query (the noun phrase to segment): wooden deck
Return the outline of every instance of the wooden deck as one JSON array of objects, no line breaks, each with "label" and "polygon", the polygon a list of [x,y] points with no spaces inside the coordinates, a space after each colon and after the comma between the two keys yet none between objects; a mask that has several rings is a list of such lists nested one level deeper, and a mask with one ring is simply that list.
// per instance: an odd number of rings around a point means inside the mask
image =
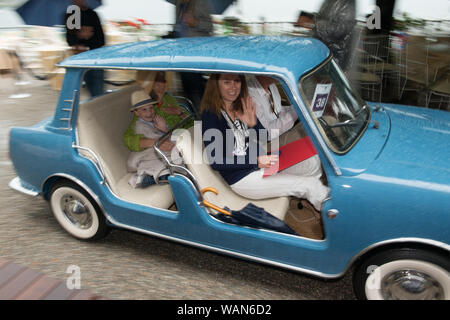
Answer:
[{"label": "wooden deck", "polygon": [[86,290],[72,289],[67,289],[65,281],[60,281],[49,277],[37,271],[17,264],[4,259],[0,257],[0,300],[101,300],[105,299],[97,295],[93,294]]}]

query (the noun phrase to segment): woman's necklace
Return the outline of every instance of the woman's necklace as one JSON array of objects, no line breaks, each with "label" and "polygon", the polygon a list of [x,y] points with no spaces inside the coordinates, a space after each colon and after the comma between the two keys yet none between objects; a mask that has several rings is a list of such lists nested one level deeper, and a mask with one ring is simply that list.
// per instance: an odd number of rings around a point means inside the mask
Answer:
[{"label": "woman's necklace", "polygon": [[230,108],[233,108],[231,107],[225,108],[227,107],[225,107],[224,109],[227,115],[232,121],[234,123],[236,119],[236,112]]},{"label": "woman's necklace", "polygon": [[233,114],[235,119],[233,121],[227,111],[228,110],[222,110],[222,113],[227,122],[229,127],[232,131],[234,136],[234,145],[233,154],[237,156],[246,156],[246,151],[248,147],[248,142],[249,132],[247,126],[243,123],[237,118],[236,119],[235,113]]}]

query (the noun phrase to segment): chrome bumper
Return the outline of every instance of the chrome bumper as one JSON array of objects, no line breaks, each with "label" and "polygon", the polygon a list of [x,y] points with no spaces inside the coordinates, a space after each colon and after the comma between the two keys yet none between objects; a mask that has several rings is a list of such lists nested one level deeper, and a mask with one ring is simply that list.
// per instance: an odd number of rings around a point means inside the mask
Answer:
[{"label": "chrome bumper", "polygon": [[10,181],[8,185],[11,188],[22,193],[32,196],[38,196],[39,194],[39,192],[28,185],[22,181],[19,177],[16,177]]}]

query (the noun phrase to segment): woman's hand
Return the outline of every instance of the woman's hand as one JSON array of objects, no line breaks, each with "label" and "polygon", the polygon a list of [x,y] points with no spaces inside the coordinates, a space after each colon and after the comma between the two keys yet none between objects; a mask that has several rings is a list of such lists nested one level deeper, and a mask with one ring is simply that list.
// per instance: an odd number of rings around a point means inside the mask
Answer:
[{"label": "woman's hand", "polygon": [[236,112],[236,117],[243,122],[247,124],[248,127],[254,127],[257,123],[256,110],[256,106],[251,97],[247,95],[247,97],[241,99],[242,104],[243,108],[243,112],[241,113]]},{"label": "woman's hand", "polygon": [[275,164],[279,161],[279,156],[277,155],[262,155],[264,156],[260,156],[257,158],[258,162],[258,167],[261,168],[268,168]]}]

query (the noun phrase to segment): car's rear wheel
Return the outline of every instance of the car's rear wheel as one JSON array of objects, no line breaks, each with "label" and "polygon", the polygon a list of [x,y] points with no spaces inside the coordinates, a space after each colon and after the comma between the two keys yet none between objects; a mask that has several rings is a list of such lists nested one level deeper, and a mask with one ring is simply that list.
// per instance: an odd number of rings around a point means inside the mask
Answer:
[{"label": "car's rear wheel", "polygon": [[104,216],[98,206],[88,193],[80,187],[72,182],[65,181],[59,182],[52,186],[50,193],[50,207],[58,223],[70,234],[76,238],[83,240],[96,240],[106,236],[109,230]]},{"label": "car's rear wheel", "polygon": [[356,267],[353,279],[353,284],[355,293],[358,299],[379,300],[450,300],[450,260],[446,256],[421,249],[407,248],[393,249],[375,254],[364,261]]}]

